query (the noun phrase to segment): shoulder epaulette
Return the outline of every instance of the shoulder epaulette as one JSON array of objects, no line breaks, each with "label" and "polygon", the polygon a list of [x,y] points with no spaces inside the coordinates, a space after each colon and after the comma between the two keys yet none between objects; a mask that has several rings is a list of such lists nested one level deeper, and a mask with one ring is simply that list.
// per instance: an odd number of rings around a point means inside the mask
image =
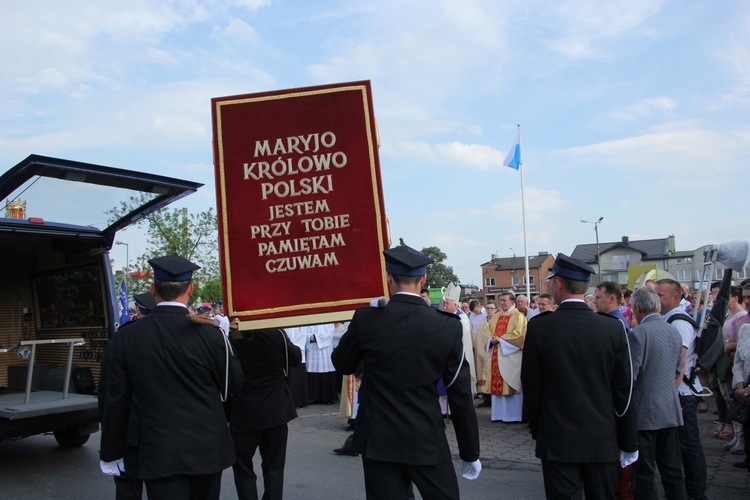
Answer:
[{"label": "shoulder epaulette", "polygon": [[555,311],[545,311],[540,313],[527,320],[529,321],[529,322],[537,318],[550,314]]},{"label": "shoulder epaulette", "polygon": [[137,317],[136,319],[133,319],[123,324],[118,327],[117,332],[118,332],[129,326],[133,324],[137,321]]},{"label": "shoulder epaulette", "polygon": [[436,311],[444,315],[446,315],[454,318],[460,321],[460,317],[454,313],[451,313],[443,310],[437,309],[436,310]]},{"label": "shoulder epaulette", "polygon": [[217,327],[221,327],[218,321],[210,318],[204,318],[196,315],[188,314],[185,316],[188,320],[196,324],[202,324],[209,325]]},{"label": "shoulder epaulette", "polygon": [[596,313],[600,316],[606,317],[610,319],[614,319],[615,320],[620,321],[619,318],[617,318],[607,313],[599,312]]}]

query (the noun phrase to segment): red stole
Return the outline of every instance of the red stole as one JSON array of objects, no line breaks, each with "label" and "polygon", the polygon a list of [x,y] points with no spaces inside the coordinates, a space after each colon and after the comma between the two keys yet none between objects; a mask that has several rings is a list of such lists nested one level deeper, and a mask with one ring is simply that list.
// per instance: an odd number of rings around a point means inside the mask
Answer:
[{"label": "red stole", "polygon": [[[491,370],[490,381],[491,379],[490,393],[494,395],[503,395],[504,381],[500,372],[497,352],[496,350],[500,348],[498,343],[496,344],[491,352]],[[500,338],[507,332],[508,326],[512,315],[501,315],[498,319],[495,329],[493,333],[493,337]]]}]

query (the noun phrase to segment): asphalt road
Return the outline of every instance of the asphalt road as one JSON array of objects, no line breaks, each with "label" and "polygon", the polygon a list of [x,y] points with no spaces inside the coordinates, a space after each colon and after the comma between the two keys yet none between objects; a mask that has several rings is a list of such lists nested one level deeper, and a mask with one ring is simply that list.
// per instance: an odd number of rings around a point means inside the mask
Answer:
[{"label": "asphalt road", "polygon": [[[112,479],[101,474],[98,467],[98,432],[82,448],[66,449],[58,447],[52,436],[37,436],[17,441],[0,441],[0,499],[114,499],[114,484]],[[341,446],[348,434],[344,429],[346,422],[338,417],[338,406],[312,405],[299,410],[299,417],[291,422],[286,466],[285,499],[296,500],[365,499],[361,462],[358,457],[338,456],[332,453],[333,448]],[[483,470],[476,482],[458,478],[462,498],[472,500],[507,498],[515,500],[544,498],[541,467],[533,452],[533,445],[525,425],[490,422],[488,408],[477,408],[481,442]],[[713,437],[713,415],[710,411],[699,415],[709,475],[707,497],[726,500],[746,499],[750,490],[750,474],[731,465],[740,458],[721,450],[724,442]],[[230,468],[223,473],[222,499],[236,499],[232,472]],[[456,453],[455,437],[450,422],[447,427],[448,441]],[[256,455],[256,470],[260,470],[259,459]],[[461,463],[454,461],[457,473]],[[262,492],[262,479],[258,487]]]},{"label": "asphalt road", "polygon": [[[98,467],[98,452],[99,436],[97,432],[82,448],[66,449],[58,447],[52,436],[36,436],[17,441],[0,442],[0,496],[4,499],[99,499],[114,498],[114,484],[112,479],[101,474]],[[348,434],[343,429],[345,423],[332,413],[335,407],[313,406],[300,410],[300,417],[291,423],[285,481],[285,499],[315,500],[346,499],[365,499],[361,460],[357,457],[338,456],[332,453],[332,449],[340,446]],[[477,481],[469,481],[459,478],[462,497],[474,500],[508,498],[517,500],[544,498],[540,467],[527,464],[500,463],[488,463]],[[229,468],[223,474],[222,499],[236,499],[232,472]],[[459,473],[460,462],[453,463]],[[259,472],[259,460],[256,455],[256,467]]]}]

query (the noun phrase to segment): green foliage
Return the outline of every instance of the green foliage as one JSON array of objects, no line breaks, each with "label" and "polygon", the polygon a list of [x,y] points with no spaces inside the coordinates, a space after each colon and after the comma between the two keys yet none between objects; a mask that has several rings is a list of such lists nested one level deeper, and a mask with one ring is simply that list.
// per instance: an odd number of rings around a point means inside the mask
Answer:
[{"label": "green foliage", "polygon": [[[135,224],[146,228],[147,240],[147,249],[144,254],[135,258],[131,270],[152,271],[147,261],[155,257],[173,254],[178,254],[202,267],[192,275],[195,286],[194,300],[200,297],[207,301],[221,298],[220,272],[218,257],[218,233],[217,218],[212,209],[197,213],[188,213],[187,209],[165,207],[139,220]],[[111,223],[130,213],[133,209],[146,203],[150,198],[149,194],[141,193],[107,212]],[[151,277],[147,275],[141,278],[128,277],[128,291],[130,295],[147,291],[151,282]],[[202,295],[208,293],[212,298]]]},{"label": "green foliage", "polygon": [[447,255],[435,246],[422,248],[421,252],[434,260],[434,263],[427,266],[427,280],[426,287],[431,288],[439,288],[447,285],[451,282],[458,283],[458,278],[451,266],[448,266],[442,262],[447,258]]},{"label": "green foliage", "polygon": [[223,298],[222,297],[221,279],[217,277],[204,282],[200,289],[196,289],[194,293],[193,300],[199,297],[201,301],[214,303]]}]

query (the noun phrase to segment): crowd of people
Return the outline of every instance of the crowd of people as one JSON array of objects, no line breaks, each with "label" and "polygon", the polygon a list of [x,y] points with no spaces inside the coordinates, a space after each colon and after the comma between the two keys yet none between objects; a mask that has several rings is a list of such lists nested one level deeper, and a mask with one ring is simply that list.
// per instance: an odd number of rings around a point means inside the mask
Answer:
[{"label": "crowd of people", "polygon": [[339,404],[354,433],[336,453],[362,455],[367,498],[408,498],[415,485],[424,498],[458,498],[458,488],[444,431],[444,419],[450,419],[457,435],[464,478],[475,479],[481,472],[475,405],[491,407],[491,421],[528,423],[543,469],[545,490],[549,498],[573,498],[585,492],[587,498],[659,498],[655,478],[657,469],[666,498],[705,498],[707,472],[697,415],[703,402],[715,401],[717,418],[714,436],[724,441],[725,452],[738,455],[736,466],[749,470],[744,440],[750,403],[750,284],[730,287],[722,329],[724,355],[708,370],[696,370],[700,315],[708,317],[720,293],[720,283],[713,284],[707,302],[673,279],[662,279],[629,291],[612,282],[600,282],[587,294],[593,268],[560,253],[548,277],[552,291],[530,298],[504,291],[486,304],[477,296],[461,301],[459,287],[449,284],[439,304],[433,304],[424,286],[429,258],[404,245],[384,252],[390,296],[357,311],[351,322],[238,332],[229,340],[229,324],[218,301],[209,308],[188,308],[195,265],[175,255],[152,260],[155,280],[150,293],[137,295],[134,320],[120,328],[104,358],[100,387],[102,422],[101,469],[115,478],[118,498],[141,498],[144,483],[150,498],[218,498],[222,470],[232,465],[238,498],[258,498],[252,458],[260,450],[266,498],[282,498],[289,421],[297,416],[296,409],[311,404]]},{"label": "crowd of people", "polygon": [[[592,311],[618,320],[627,341],[633,381],[629,403],[633,405],[639,455],[632,465],[620,468],[615,493],[616,498],[658,498],[654,480],[658,468],[666,498],[705,498],[707,472],[703,448],[712,443],[701,443],[697,414],[708,411],[710,400],[716,405],[715,438],[727,441],[721,446],[726,452],[739,456],[732,466],[750,471],[744,437],[746,431],[750,374],[750,284],[745,282],[729,288],[726,314],[720,318],[724,352],[712,368],[701,370],[696,360],[701,316],[708,317],[720,292],[721,282],[711,283],[707,302],[688,285],[669,279],[656,280],[648,280],[636,290],[624,289],[615,282],[602,282],[596,285],[593,293],[584,293],[588,286],[580,287],[580,297],[570,299],[574,294],[542,294],[529,302],[525,296],[502,292],[496,304],[493,300],[483,306],[481,300],[471,296],[461,307],[471,322],[477,370],[477,397],[485,400],[478,406],[492,406],[491,419],[509,422],[528,421],[534,410],[539,411],[540,400],[527,404],[523,415],[508,408],[513,398],[529,398],[528,381],[518,380],[512,358],[517,349],[523,350],[522,363],[537,362],[528,344],[535,330],[534,348],[554,326],[546,327],[562,305],[560,298],[569,303],[579,301]],[[564,256],[562,262],[581,272],[579,283],[588,283],[587,265]],[[564,379],[567,386],[573,385],[573,366],[556,374]],[[546,485],[548,496],[556,496],[554,481]],[[578,330],[567,341],[581,342],[582,330]],[[588,368],[584,360],[594,360],[579,353],[573,357]],[[589,414],[588,427],[597,427]],[[521,372],[534,370],[521,364]],[[570,404],[570,398],[555,410]],[[537,447],[537,455],[545,461],[541,452]],[[597,498],[604,491],[595,489]]]}]

